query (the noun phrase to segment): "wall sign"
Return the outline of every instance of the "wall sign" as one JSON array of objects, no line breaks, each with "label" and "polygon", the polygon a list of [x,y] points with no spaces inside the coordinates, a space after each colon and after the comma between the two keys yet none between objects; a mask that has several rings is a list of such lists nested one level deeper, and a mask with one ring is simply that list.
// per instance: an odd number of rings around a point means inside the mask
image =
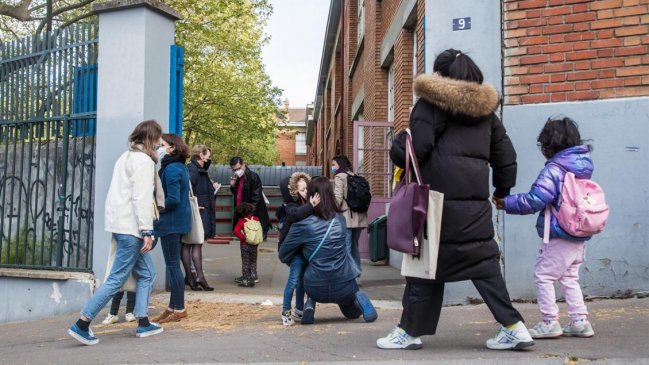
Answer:
[{"label": "wall sign", "polygon": [[453,27],[453,31],[455,31],[466,30],[471,29],[471,17],[466,17],[464,18],[454,18],[452,21]]}]

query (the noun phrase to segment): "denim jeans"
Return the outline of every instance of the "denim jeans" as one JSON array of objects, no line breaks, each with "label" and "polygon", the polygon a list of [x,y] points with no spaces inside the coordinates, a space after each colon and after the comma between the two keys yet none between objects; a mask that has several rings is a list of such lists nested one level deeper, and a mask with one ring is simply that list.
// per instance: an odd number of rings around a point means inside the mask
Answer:
[{"label": "denim jeans", "polygon": [[117,243],[117,249],[114,262],[110,273],[105,282],[100,286],[92,297],[87,302],[81,312],[81,314],[92,321],[101,310],[123,286],[132,271],[136,274],[137,279],[136,294],[136,301],[134,315],[139,318],[147,317],[150,295],[156,275],[155,268],[149,253],[141,254],[140,250],[143,244],[143,240],[135,236],[123,234],[112,234]]},{"label": "denim jeans", "polygon": [[297,254],[291,261],[287,282],[284,290],[283,307],[283,311],[290,310],[291,308],[293,292],[295,289],[296,301],[296,308],[299,310],[303,310],[304,304],[304,295],[303,278],[307,263],[301,254]]},{"label": "denim jeans", "polygon": [[180,261],[182,243],[180,234],[171,234],[161,237],[160,237],[162,249],[166,266],[166,273],[170,288],[170,293],[169,308],[175,310],[184,310],[184,292],[185,286],[183,273],[181,269],[181,259]]},{"label": "denim jeans", "polygon": [[362,271],[361,264],[361,260],[359,248],[359,241],[361,233],[364,228],[347,228],[346,237],[346,243],[349,248],[349,251],[353,260],[356,264],[360,273]]},{"label": "denim jeans", "polygon": [[362,313],[361,309],[355,304],[356,294],[359,290],[356,280],[350,280],[350,281],[339,283],[332,283],[327,285],[315,286],[305,286],[305,291],[310,300],[321,303],[337,303],[344,316],[348,318],[358,318]]}]

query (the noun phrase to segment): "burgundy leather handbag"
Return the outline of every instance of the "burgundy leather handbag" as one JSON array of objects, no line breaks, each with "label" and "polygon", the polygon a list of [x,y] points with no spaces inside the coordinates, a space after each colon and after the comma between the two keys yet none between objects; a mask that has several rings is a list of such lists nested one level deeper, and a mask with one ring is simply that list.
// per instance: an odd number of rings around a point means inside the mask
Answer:
[{"label": "burgundy leather handbag", "polygon": [[[422,184],[420,171],[412,142],[412,137],[409,129],[406,129],[405,177],[397,186],[390,200],[390,204],[387,219],[387,241],[389,248],[409,255],[418,256],[420,252],[420,245],[426,220],[429,200],[429,184]],[[410,165],[411,160],[417,181],[411,182]]]}]

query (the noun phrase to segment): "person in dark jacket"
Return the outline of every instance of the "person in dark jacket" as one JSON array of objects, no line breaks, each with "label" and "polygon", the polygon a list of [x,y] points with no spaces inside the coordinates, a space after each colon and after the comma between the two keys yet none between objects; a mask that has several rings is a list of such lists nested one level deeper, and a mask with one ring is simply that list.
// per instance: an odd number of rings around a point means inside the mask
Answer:
[{"label": "person in dark jacket", "polygon": [[336,203],[331,182],[325,177],[315,177],[309,185],[308,196],[314,196],[319,193],[321,199],[320,203],[314,207],[314,214],[300,221],[293,223],[279,250],[280,261],[287,264],[291,262],[296,255],[303,254],[308,263],[303,278],[304,288],[308,298],[304,309],[301,324],[314,324],[315,302],[337,304],[346,318],[353,319],[363,316],[365,322],[371,322],[377,319],[378,315],[369,298],[365,293],[359,290],[356,279],[360,275],[360,271],[353,261],[346,242],[346,223]]},{"label": "person in dark jacket", "polygon": [[[307,188],[311,178],[307,173],[301,172],[295,172],[290,177],[283,179],[280,183],[280,189],[284,202],[280,208],[278,208],[277,215],[281,223],[280,233],[278,247],[280,247],[289,231],[292,224],[304,219],[313,214],[315,206],[319,205],[320,199],[319,194],[309,197]],[[283,305],[282,310],[282,322],[284,326],[289,326],[293,325],[295,320],[301,321],[304,307],[304,298],[303,277],[307,262],[301,253],[294,256],[289,265],[290,269],[284,291]],[[296,303],[295,308],[291,309],[292,299],[295,290]]]},{"label": "person in dark jacket", "polygon": [[[484,84],[481,71],[471,58],[460,51],[449,49],[439,54],[434,63],[434,75],[421,75],[415,80],[414,89],[419,98],[409,116],[415,154],[421,169],[423,183],[430,185],[430,189],[444,193],[444,201],[437,271],[435,280],[407,277],[403,300],[404,307],[399,325],[387,336],[377,340],[377,346],[386,349],[417,349],[422,347],[419,336],[435,334],[441,312],[445,282],[471,280],[497,320],[502,326],[495,337],[486,341],[489,349],[520,349],[534,344],[519,312],[513,307],[501,272],[499,247],[494,239],[489,187],[490,165],[493,172],[494,197],[506,197],[515,183],[517,167],[515,151],[503,125],[495,113],[500,100],[494,86]],[[390,156],[398,167],[405,167],[405,132],[401,132],[391,148]]]},{"label": "person in dark jacket", "polygon": [[[216,224],[215,209],[216,193],[220,187],[220,184],[211,180],[208,174],[209,168],[211,164],[211,150],[204,145],[197,145],[193,147],[191,160],[188,164],[187,167],[193,192],[197,199],[204,231],[205,240],[216,235]],[[213,291],[214,289],[208,285],[202,267],[202,244],[189,244],[183,243],[182,252],[182,260],[185,271],[185,283],[193,290],[198,290]],[[193,277],[191,268],[193,263],[196,274],[196,279]]]},{"label": "person in dark jacket", "polygon": [[[230,182],[231,191],[235,199],[235,207],[244,202],[252,204],[254,208],[253,215],[259,219],[262,226],[264,239],[265,241],[270,225],[270,221],[265,201],[262,190],[262,182],[258,175],[254,172],[248,169],[241,157],[233,157],[230,161],[230,166],[233,172]],[[253,266],[254,278],[254,282],[258,282],[257,267],[257,246],[254,246],[254,250],[246,247],[247,243],[243,243],[241,249],[242,260],[247,251],[251,253],[250,261]],[[233,227],[243,217],[237,216],[235,211],[233,222]],[[243,282],[243,275],[234,279],[238,283]]]},{"label": "person in dark jacket", "polygon": [[184,306],[184,279],[180,264],[181,249],[182,245],[181,238],[183,234],[188,233],[191,229],[191,220],[192,214],[189,199],[189,175],[186,168],[185,163],[189,153],[189,148],[177,134],[163,134],[160,150],[162,157],[159,174],[165,196],[165,208],[160,211],[160,219],[156,221],[155,228],[156,233],[160,238],[166,266],[167,274],[171,291],[170,294],[169,307],[153,321],[157,323],[163,323],[179,321],[187,317],[187,312]]}]

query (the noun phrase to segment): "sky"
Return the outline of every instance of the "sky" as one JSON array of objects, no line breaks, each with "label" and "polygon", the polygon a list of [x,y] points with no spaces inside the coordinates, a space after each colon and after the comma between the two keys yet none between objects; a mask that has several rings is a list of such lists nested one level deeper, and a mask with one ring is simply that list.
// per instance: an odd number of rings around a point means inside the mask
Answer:
[{"label": "sky", "polygon": [[283,89],[282,101],[288,97],[291,108],[303,108],[314,99],[319,71],[330,0],[271,0],[274,10],[268,22],[265,32],[271,37],[270,42],[262,49],[262,55],[266,70],[275,86]]}]

